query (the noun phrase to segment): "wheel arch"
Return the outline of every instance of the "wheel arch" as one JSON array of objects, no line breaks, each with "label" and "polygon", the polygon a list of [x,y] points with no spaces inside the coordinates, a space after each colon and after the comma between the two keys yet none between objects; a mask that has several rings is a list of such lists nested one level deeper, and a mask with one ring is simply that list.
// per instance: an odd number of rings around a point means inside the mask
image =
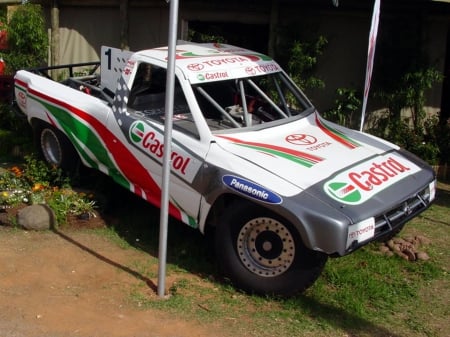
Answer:
[{"label": "wheel arch", "polygon": [[221,273],[235,285],[246,292],[282,296],[289,296],[303,291],[313,284],[320,275],[327,260],[328,256],[322,252],[311,250],[304,244],[304,240],[298,227],[281,214],[273,209],[239,196],[228,195],[221,200],[223,206],[234,208],[228,209],[219,209],[223,215],[222,220],[218,217],[214,237],[215,251]]},{"label": "wheel arch", "polygon": [[45,158],[41,144],[41,132],[47,128],[53,131],[59,140],[60,140],[63,152],[64,153],[61,168],[68,172],[68,173],[73,174],[76,169],[81,158],[76,148],[72,143],[68,136],[61,130],[55,126],[48,122],[38,118],[32,118],[29,123],[30,123],[33,133],[33,139],[34,145],[40,156],[44,159]]},{"label": "wheel arch", "polygon": [[222,216],[232,204],[236,202],[241,202],[246,203],[250,206],[257,207],[273,213],[276,217],[280,218],[289,223],[295,228],[303,244],[310,248],[310,243],[307,229],[301,221],[294,214],[290,214],[290,216],[286,216],[286,214],[282,214],[276,207],[269,207],[248,198],[232,193],[223,193],[215,200],[209,210],[204,226],[203,232],[206,234],[214,231],[219,223],[221,214]]}]

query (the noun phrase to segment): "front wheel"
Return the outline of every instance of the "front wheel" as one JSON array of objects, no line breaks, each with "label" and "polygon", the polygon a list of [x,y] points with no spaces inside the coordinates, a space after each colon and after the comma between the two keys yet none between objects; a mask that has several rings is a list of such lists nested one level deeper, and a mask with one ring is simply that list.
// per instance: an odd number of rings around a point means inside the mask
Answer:
[{"label": "front wheel", "polygon": [[325,254],[307,249],[304,245],[296,229],[287,221],[267,210],[242,201],[233,204],[223,218],[216,231],[216,251],[221,269],[225,276],[229,278],[233,284],[246,292],[267,295],[290,296],[303,291],[313,284],[320,275],[328,258]]}]

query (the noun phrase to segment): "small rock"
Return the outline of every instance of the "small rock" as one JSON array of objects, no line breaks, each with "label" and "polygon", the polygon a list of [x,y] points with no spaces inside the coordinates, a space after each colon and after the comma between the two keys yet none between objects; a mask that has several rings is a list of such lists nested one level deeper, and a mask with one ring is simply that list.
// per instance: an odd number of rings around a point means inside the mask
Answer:
[{"label": "small rock", "polygon": [[17,214],[17,221],[18,225],[28,230],[47,230],[55,226],[56,222],[56,218],[54,213],[52,209],[48,206],[44,204],[33,204],[35,205],[28,206],[20,210]]},{"label": "small rock", "polygon": [[388,247],[392,250],[394,249],[394,242],[392,239],[390,240],[386,243]]},{"label": "small rock", "polygon": [[391,249],[395,252],[401,252],[401,248],[399,244],[394,244],[392,248]]},{"label": "small rock", "polygon": [[390,251],[389,247],[388,247],[384,245],[383,245],[381,246],[380,246],[379,250],[381,251],[379,252],[386,253]]},{"label": "small rock", "polygon": [[393,241],[395,244],[399,244],[401,245],[406,243],[406,241],[404,239],[400,238],[394,238]]},{"label": "small rock", "polygon": [[408,259],[408,261],[414,261],[416,260],[416,256],[412,249],[407,249],[402,252],[406,255],[407,255]]},{"label": "small rock", "polygon": [[402,258],[408,261],[409,261],[409,259],[408,255],[407,255],[404,253],[400,251],[396,251],[395,253]]},{"label": "small rock", "polygon": [[425,261],[430,259],[430,258],[428,254],[424,252],[418,252],[416,255],[417,259],[420,260]]}]

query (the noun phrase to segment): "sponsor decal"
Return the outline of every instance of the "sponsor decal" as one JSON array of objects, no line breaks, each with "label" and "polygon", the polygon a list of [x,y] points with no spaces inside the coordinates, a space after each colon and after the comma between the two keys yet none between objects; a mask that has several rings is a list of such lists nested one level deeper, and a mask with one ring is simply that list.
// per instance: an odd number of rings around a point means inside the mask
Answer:
[{"label": "sponsor decal", "polygon": [[391,153],[360,164],[339,174],[324,184],[324,191],[332,198],[344,204],[357,205],[363,203],[378,193],[391,186],[395,183],[421,170],[417,165],[394,153]]},{"label": "sponsor decal", "polygon": [[[124,75],[127,76],[131,74],[133,69],[135,66],[136,62],[131,60],[128,60],[123,70]],[[124,59],[123,62],[125,62]]]},{"label": "sponsor decal", "polygon": [[[147,125],[140,121],[136,121],[130,126],[129,135],[132,142],[145,152],[158,159],[162,158],[164,154],[163,136]],[[186,174],[191,158],[175,151],[172,151],[170,159],[171,159],[171,163],[172,169],[186,176]]]},{"label": "sponsor decal", "polygon": [[279,204],[282,202],[282,198],[277,194],[269,190],[258,184],[252,182],[246,179],[230,175],[226,175],[222,177],[223,183],[227,186],[236,191],[247,196],[260,201],[273,204]]},{"label": "sponsor decal", "polygon": [[229,78],[229,76],[228,72],[224,71],[222,72],[206,73],[204,74],[204,78],[207,80],[216,80]]},{"label": "sponsor decal", "polygon": [[187,67],[190,71],[200,71],[204,69],[204,65],[199,63],[191,63],[193,64],[188,64]]},{"label": "sponsor decal", "polygon": [[318,156],[300,151],[294,150],[292,149],[274,145],[255,142],[248,142],[238,139],[222,135],[218,137],[232,141],[236,145],[249,148],[260,152],[274,156],[283,158],[304,166],[309,168],[320,162],[324,160],[324,159]]},{"label": "sponsor decal", "polygon": [[305,134],[294,134],[286,136],[286,141],[294,145],[311,145],[316,143],[317,141],[317,139],[313,136]]},{"label": "sponsor decal", "polygon": [[349,226],[347,241],[346,246],[348,249],[352,243],[356,241],[357,242],[362,242],[374,237],[375,233],[375,221],[373,217],[353,225]]},{"label": "sponsor decal", "polygon": [[206,60],[202,62],[204,64],[211,67],[215,67],[217,66],[233,64],[247,62],[248,58],[247,57],[237,56],[232,56],[230,57],[225,57],[217,59],[210,60]]},{"label": "sponsor decal", "polygon": [[245,71],[248,75],[252,76],[256,75],[256,69],[255,69],[252,67],[247,67],[246,66]]},{"label": "sponsor decal", "polygon": [[329,146],[333,143],[325,141],[327,142],[322,142],[306,148],[307,150],[312,151],[316,151],[318,150]]},{"label": "sponsor decal", "polygon": [[260,73],[269,73],[279,71],[279,69],[278,65],[274,63],[269,63],[271,64],[261,65],[255,66],[256,71]]},{"label": "sponsor decal", "polygon": [[287,142],[288,142],[294,145],[301,145],[308,146],[305,150],[312,151],[316,151],[329,146],[333,144],[330,142],[323,142],[316,144],[317,140],[314,136],[305,134],[291,134],[293,135],[289,135],[285,138]]}]

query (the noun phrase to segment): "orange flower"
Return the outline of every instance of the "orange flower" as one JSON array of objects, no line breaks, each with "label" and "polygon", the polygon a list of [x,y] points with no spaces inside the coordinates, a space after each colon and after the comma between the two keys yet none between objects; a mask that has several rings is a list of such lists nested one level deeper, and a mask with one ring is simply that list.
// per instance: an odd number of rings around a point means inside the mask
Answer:
[{"label": "orange flower", "polygon": [[32,191],[34,192],[42,190],[46,187],[45,186],[39,183],[37,183],[33,186]]},{"label": "orange flower", "polygon": [[10,171],[14,173],[17,177],[20,177],[21,176],[23,172],[19,167],[15,166],[11,168]]}]

